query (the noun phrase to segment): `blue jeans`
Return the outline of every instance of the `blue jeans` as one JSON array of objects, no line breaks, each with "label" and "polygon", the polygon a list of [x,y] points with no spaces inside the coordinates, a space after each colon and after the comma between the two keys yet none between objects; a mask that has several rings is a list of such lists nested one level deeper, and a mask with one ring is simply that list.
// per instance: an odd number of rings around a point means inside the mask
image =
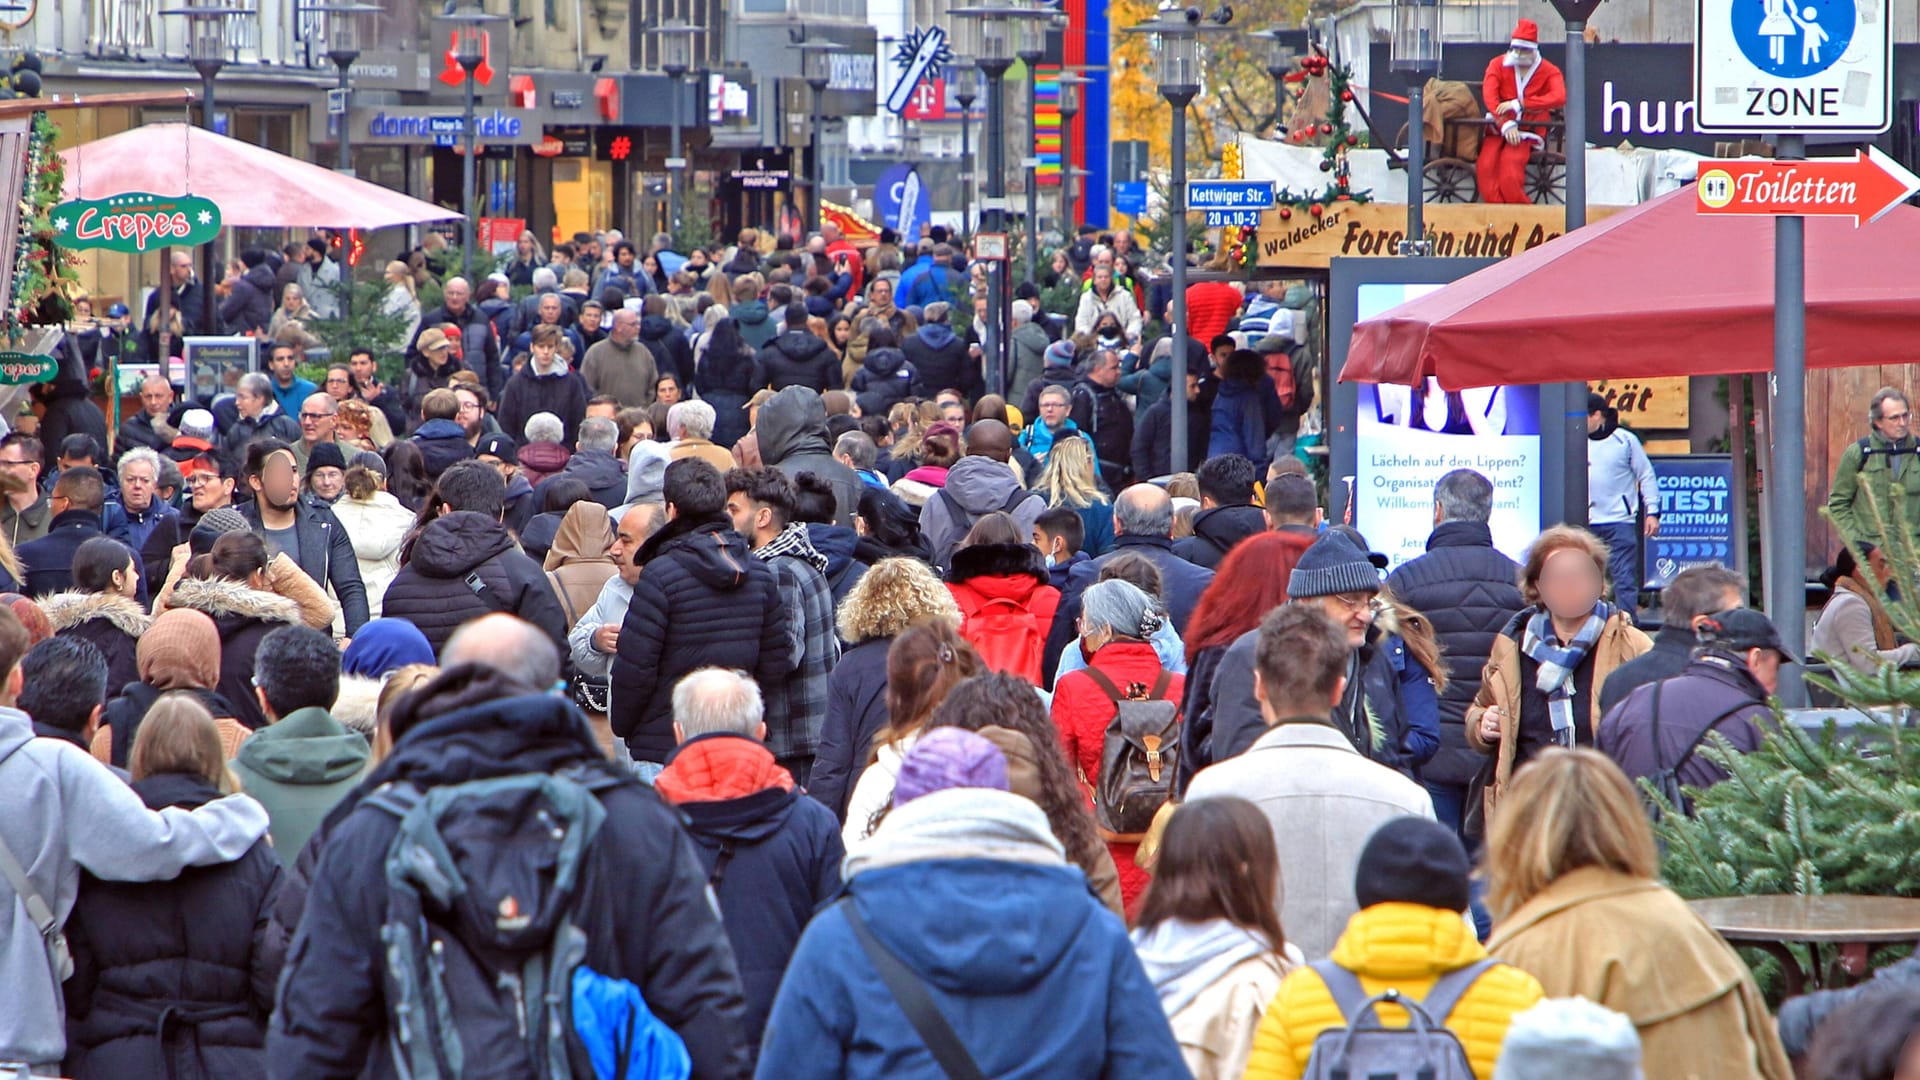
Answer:
[{"label": "blue jeans", "polygon": [[[1466,794],[1468,789],[1464,786],[1448,785],[1427,781],[1422,784],[1431,796],[1436,817],[1439,823],[1460,835],[1464,815]],[[1467,844],[1466,838],[1462,835],[1462,844]]]},{"label": "blue jeans", "polygon": [[1641,565],[1641,530],[1637,522],[1628,522],[1590,525],[1590,529],[1605,542],[1609,550],[1609,576],[1613,584],[1614,603],[1632,618],[1637,614],[1638,596],[1642,580]]},{"label": "blue jeans", "polygon": [[656,779],[663,771],[665,767],[663,763],[648,761],[632,761],[629,766],[634,776],[651,787]]}]

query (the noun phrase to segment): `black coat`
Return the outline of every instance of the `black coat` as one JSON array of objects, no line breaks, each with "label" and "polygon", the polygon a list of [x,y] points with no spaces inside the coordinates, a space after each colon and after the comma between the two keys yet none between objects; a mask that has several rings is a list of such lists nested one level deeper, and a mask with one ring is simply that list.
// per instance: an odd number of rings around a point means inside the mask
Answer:
[{"label": "black coat", "polygon": [[862,416],[886,416],[894,404],[912,399],[919,375],[898,348],[869,348],[859,369],[855,371],[848,386],[855,394]]},{"label": "black coat", "polygon": [[270,265],[264,263],[246,271],[241,277],[235,280],[227,299],[220,307],[218,314],[224,332],[230,335],[241,335],[264,331],[272,319],[278,282],[274,271]]},{"label": "black coat", "polygon": [[[1169,475],[1172,471],[1172,404],[1170,399],[1163,399],[1150,406],[1137,416],[1131,449],[1131,457],[1136,478],[1147,479]],[[1204,400],[1187,403],[1187,469],[1193,469],[1206,459],[1211,429],[1211,404]]]},{"label": "black coat", "polygon": [[1099,475],[1109,491],[1117,493],[1131,482],[1135,474],[1130,458],[1134,435],[1134,417],[1118,387],[1105,387],[1083,377],[1071,389],[1071,417],[1079,430],[1089,435],[1097,452]]},{"label": "black coat", "polygon": [[609,717],[613,733],[625,739],[635,760],[663,762],[673,747],[671,690],[680,677],[700,667],[716,666],[749,672],[763,687],[779,685],[795,669],[795,645],[788,633],[789,618],[771,569],[749,554],[746,544],[723,520],[702,521],[682,516],[669,524],[642,546],[635,559],[644,567],[624,620],[611,673],[614,708]]},{"label": "black coat", "polygon": [[892,637],[867,639],[844,650],[829,679],[827,707],[807,791],[843,821],[852,790],[867,765],[874,737],[888,722],[886,659]]},{"label": "black coat", "polygon": [[[400,1074],[390,1054],[381,929],[389,901],[385,862],[399,823],[390,813],[360,803],[365,793],[390,780],[406,780],[427,789],[480,779],[582,767],[612,771],[583,716],[560,696],[533,692],[476,665],[422,690],[391,755],[328,816],[324,842],[292,944],[268,1042],[273,1078],[364,1076],[380,1080]],[[607,813],[597,840],[587,849],[586,892],[573,916],[588,938],[585,965],[602,974],[635,982],[650,1010],[676,1031],[688,1046],[694,1076],[736,1078],[749,1071],[740,983],[725,932],[707,891],[707,872],[673,811],[639,782],[625,782],[595,793]]]},{"label": "black coat", "polygon": [[815,523],[807,525],[809,539],[816,551],[827,558],[828,562],[823,574],[831,591],[833,603],[836,610],[867,571],[869,564],[859,559],[856,554],[859,537],[854,529],[844,526]]},{"label": "black coat", "polygon": [[508,381],[498,406],[497,417],[502,430],[518,444],[525,445],[524,430],[528,419],[536,413],[549,412],[561,420],[564,429],[563,442],[569,446],[574,444],[590,395],[581,376],[556,358],[556,372],[541,377],[533,371],[533,363],[530,358]]},{"label": "black coat", "polygon": [[100,651],[108,665],[107,695],[111,699],[123,686],[139,680],[136,655],[138,638],[149,627],[151,620],[141,605],[132,598],[111,593],[64,592],[42,597],[39,603],[57,635],[87,641]]},{"label": "black coat", "polygon": [[[405,618],[419,628],[438,654],[459,625],[490,613],[506,612],[527,621],[547,632],[563,650],[568,627],[557,597],[540,565],[522,553],[503,524],[478,513],[458,510],[429,522],[415,539],[410,558],[387,589],[383,601],[383,618]],[[484,589],[476,590],[466,580],[471,574]]]},{"label": "black coat", "polygon": [[70,509],[55,516],[49,524],[47,534],[41,538],[20,546],[16,553],[25,573],[24,592],[30,597],[41,597],[70,588],[72,583],[71,568],[74,554],[86,540],[102,535],[100,514],[84,510]]},{"label": "black coat", "polygon": [[828,344],[817,336],[804,330],[789,329],[776,337],[756,353],[754,360],[752,381],[755,388],[766,387],[777,391],[788,386],[803,386],[818,392],[839,388],[841,381],[841,363]]},{"label": "black coat", "polygon": [[[174,287],[170,302],[171,308],[181,319],[181,333],[171,337],[172,349],[179,350],[181,337],[203,334],[206,320],[205,293],[197,277],[184,286]],[[164,360],[158,354],[159,336],[156,332],[161,294],[157,288],[149,297],[141,324],[142,352],[147,363],[159,363]]]},{"label": "black coat", "polygon": [[[1346,736],[1362,755],[1413,778],[1412,754],[1407,746],[1408,722],[1401,695],[1399,676],[1376,628],[1358,652],[1359,674],[1332,711],[1332,725]],[[1253,665],[1259,630],[1243,633],[1222,655],[1212,677],[1210,715],[1203,723],[1210,726],[1210,757],[1214,763],[1243,754],[1268,728],[1253,690]],[[1381,745],[1373,745],[1369,728],[1375,725],[1382,731]]]},{"label": "black coat", "polygon": [[1194,535],[1175,542],[1173,550],[1176,555],[1198,566],[1216,569],[1232,547],[1246,538],[1267,531],[1265,512],[1261,508],[1249,505],[1236,506],[1218,506],[1197,512],[1193,525]]},{"label": "black coat", "polygon": [[[355,634],[370,618],[369,600],[349,533],[328,507],[303,498],[296,507],[295,534],[299,549],[297,562],[303,572],[323,589],[330,588],[341,609],[347,636]],[[264,536],[259,504],[256,499],[239,508],[256,532]]]},{"label": "black coat", "polygon": [[654,355],[657,374],[674,374],[682,387],[690,386],[695,374],[692,350],[685,333],[664,316],[646,316],[642,319],[639,339]]},{"label": "black coat", "polygon": [[455,343],[462,365],[478,374],[493,400],[498,400],[505,382],[505,371],[501,361],[500,345],[488,316],[470,302],[458,317],[449,313],[444,304],[424,312],[413,340],[408,345],[405,356],[410,367],[422,358],[418,350],[418,338],[426,330],[450,324],[460,328],[459,338]]},{"label": "black coat", "polygon": [[[690,800],[676,790],[677,805],[708,869],[737,965],[746,1001],[746,1030],[749,1043],[758,1046],[781,980],[801,934],[816,909],[840,890],[840,863],[845,854],[839,823],[828,810],[795,788],[769,786],[744,796],[706,801]],[[670,761],[702,752],[702,743],[745,738],[725,732],[702,735],[679,746]],[[769,754],[765,768],[779,769]]]},{"label": "black coat", "polygon": [[[265,932],[279,885],[281,864],[264,838],[233,863],[187,869],[172,881],[141,883],[106,882],[84,875],[65,930],[74,959],[74,977],[65,984],[69,1044],[65,1076],[105,1080],[129,1077],[220,1080],[266,1075],[265,1030],[283,957]],[[202,777],[158,773],[133,785],[149,809],[199,807],[219,795]]]},{"label": "black coat", "polygon": [[1388,588],[1398,600],[1423,613],[1433,627],[1448,665],[1449,685],[1439,699],[1441,750],[1421,768],[1424,781],[1463,787],[1472,781],[1488,759],[1466,743],[1464,715],[1480,689],[1483,670],[1496,637],[1515,613],[1525,606],[1517,585],[1519,566],[1492,546],[1490,530],[1484,523],[1444,522],[1435,528],[1427,543],[1427,553],[1402,565],[1388,577]]},{"label": "black coat", "polygon": [[761,461],[793,478],[802,472],[812,472],[833,486],[836,501],[835,524],[852,528],[854,514],[859,504],[863,483],[853,470],[833,457],[827,438],[825,405],[820,395],[792,387],[778,393],[761,407],[757,432]]},{"label": "black coat", "polygon": [[[109,762],[117,768],[127,766],[139,726],[150,709],[166,691],[144,682],[133,682],[120,687],[108,687],[111,697],[104,710],[101,723],[110,731]],[[188,689],[182,691],[193,696],[216,718],[236,716],[237,710],[223,696],[210,689]]]},{"label": "black coat", "polygon": [[218,579],[186,579],[176,585],[168,606],[201,611],[212,619],[220,635],[221,649],[220,679],[215,689],[233,706],[232,717],[254,730],[268,723],[253,691],[257,655],[262,639],[273,630],[292,625],[302,625],[298,606],[292,601],[272,593],[255,590],[242,582]]},{"label": "black coat", "polygon": [[1076,566],[1069,572],[1068,587],[1063,592],[1047,642],[1043,668],[1051,686],[1051,679],[1066,644],[1077,635],[1076,627],[1081,611],[1081,594],[1097,580],[1102,568],[1123,552],[1132,551],[1154,563],[1162,573],[1166,609],[1176,629],[1184,634],[1188,621],[1202,594],[1213,579],[1213,571],[1193,564],[1176,556],[1170,538],[1122,535],[1116,536],[1114,551]]},{"label": "black coat", "polygon": [[561,471],[536,485],[534,497],[537,505],[544,505],[545,487],[559,479],[575,479],[586,485],[593,500],[612,510],[624,503],[627,486],[627,477],[624,464],[610,452],[602,450],[581,450],[575,452]]},{"label": "black coat", "polygon": [[918,396],[931,399],[944,389],[956,389],[970,401],[984,394],[980,365],[972,360],[966,342],[942,322],[921,327],[901,341],[900,348],[917,373],[916,390]]},{"label": "black coat", "polygon": [[1651,649],[1614,669],[1599,690],[1602,717],[1631,694],[1637,687],[1671,678],[1681,673],[1691,661],[1691,655],[1697,639],[1690,626],[1663,626],[1656,634]]}]

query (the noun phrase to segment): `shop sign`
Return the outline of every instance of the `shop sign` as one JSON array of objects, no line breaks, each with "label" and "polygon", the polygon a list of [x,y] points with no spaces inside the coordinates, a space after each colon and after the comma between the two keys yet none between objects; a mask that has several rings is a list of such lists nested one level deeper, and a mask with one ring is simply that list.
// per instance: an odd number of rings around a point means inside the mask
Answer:
[{"label": "shop sign", "polygon": [[0,385],[13,386],[51,381],[55,376],[58,364],[52,356],[30,354],[13,351],[0,351]]},{"label": "shop sign", "polygon": [[740,188],[751,191],[760,190],[772,191],[789,189],[791,182],[791,171],[783,157],[771,159],[765,156],[755,156],[750,166],[743,163],[743,167],[731,171],[730,177]]},{"label": "shop sign", "polygon": [[73,200],[56,205],[49,216],[61,245],[76,249],[100,249],[135,254],[170,245],[194,246],[213,240],[220,228],[220,213],[214,202],[199,196],[163,196],[145,193],[128,193],[104,199]]},{"label": "shop sign", "polygon": [[[463,143],[465,131],[464,116],[459,112],[440,107],[391,106],[366,110],[356,109],[353,114],[353,125],[374,140],[403,143],[423,143],[451,147]],[[492,108],[477,112],[474,119],[476,137],[483,142],[533,146],[540,143],[543,133],[515,111]]]},{"label": "shop sign", "polygon": [[1591,384],[1590,389],[1604,398],[1608,406],[1618,412],[1622,422],[1638,431],[1655,430],[1684,430],[1689,426],[1690,407],[1689,392],[1690,380],[1684,376],[1615,380],[1600,380]]},{"label": "shop sign", "polygon": [[[1332,202],[1317,217],[1305,209],[1291,209],[1284,219],[1279,210],[1263,212],[1257,235],[1259,266],[1275,268],[1326,268],[1333,257],[1394,257],[1405,234],[1407,209],[1405,204]],[[1541,245],[1565,232],[1565,208],[1558,206],[1429,203],[1425,208],[1424,223],[1436,257],[1503,258]],[[1602,220],[1623,208],[1590,206],[1589,221]]]}]

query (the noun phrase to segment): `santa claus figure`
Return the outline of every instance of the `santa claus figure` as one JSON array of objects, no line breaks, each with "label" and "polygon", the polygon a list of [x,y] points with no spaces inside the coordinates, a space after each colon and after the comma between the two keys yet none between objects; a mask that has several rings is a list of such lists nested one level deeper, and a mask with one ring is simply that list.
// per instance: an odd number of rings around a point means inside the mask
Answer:
[{"label": "santa claus figure", "polygon": [[1520,19],[1511,38],[1509,50],[1489,63],[1483,81],[1483,98],[1490,112],[1490,123],[1499,136],[1483,139],[1476,167],[1479,194],[1484,203],[1529,203],[1525,188],[1525,169],[1532,151],[1543,144],[1551,111],[1566,106],[1567,95],[1562,70],[1540,57],[1537,25],[1533,20]]}]

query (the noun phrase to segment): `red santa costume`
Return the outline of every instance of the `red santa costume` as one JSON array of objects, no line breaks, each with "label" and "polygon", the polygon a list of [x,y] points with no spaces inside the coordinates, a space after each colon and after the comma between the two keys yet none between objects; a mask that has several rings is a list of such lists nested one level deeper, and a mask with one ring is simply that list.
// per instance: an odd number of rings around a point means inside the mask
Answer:
[{"label": "red santa costume", "polygon": [[1510,42],[1510,51],[1490,62],[1484,75],[1483,98],[1497,132],[1483,139],[1476,165],[1479,196],[1485,203],[1528,203],[1524,174],[1530,154],[1547,132],[1541,125],[1550,119],[1550,111],[1564,107],[1568,99],[1562,70],[1539,56],[1538,27],[1533,20],[1520,19]]}]

